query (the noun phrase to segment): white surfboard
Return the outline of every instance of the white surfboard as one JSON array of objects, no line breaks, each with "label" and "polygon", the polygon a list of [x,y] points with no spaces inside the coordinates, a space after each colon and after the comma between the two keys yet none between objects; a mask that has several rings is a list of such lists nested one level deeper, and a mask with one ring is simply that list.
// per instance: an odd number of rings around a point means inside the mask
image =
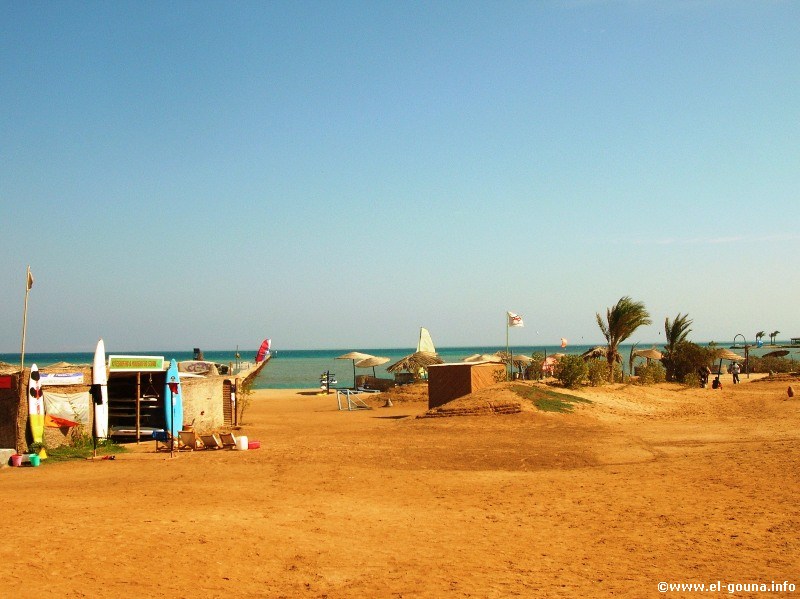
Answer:
[{"label": "white surfboard", "polygon": [[108,437],[108,390],[107,386],[108,380],[105,361],[105,349],[102,337],[98,342],[94,356],[92,374],[92,378],[94,397],[94,429],[96,437],[103,439]]}]

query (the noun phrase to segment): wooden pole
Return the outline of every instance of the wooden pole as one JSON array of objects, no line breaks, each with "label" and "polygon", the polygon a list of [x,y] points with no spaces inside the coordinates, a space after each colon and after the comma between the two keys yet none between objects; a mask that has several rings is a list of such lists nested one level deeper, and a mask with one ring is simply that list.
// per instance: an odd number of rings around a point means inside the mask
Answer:
[{"label": "wooden pole", "polygon": [[[30,266],[28,266],[26,276],[26,289],[24,301],[24,307],[23,320],[21,344],[21,361],[20,372],[24,374],[24,363],[25,349],[26,335],[27,317],[29,293],[32,286],[32,278],[30,270]],[[21,382],[23,377],[20,377]]]},{"label": "wooden pole", "polygon": [[137,372],[136,397],[135,411],[136,425],[136,442],[138,446],[140,443],[140,426],[141,404],[141,372]]}]

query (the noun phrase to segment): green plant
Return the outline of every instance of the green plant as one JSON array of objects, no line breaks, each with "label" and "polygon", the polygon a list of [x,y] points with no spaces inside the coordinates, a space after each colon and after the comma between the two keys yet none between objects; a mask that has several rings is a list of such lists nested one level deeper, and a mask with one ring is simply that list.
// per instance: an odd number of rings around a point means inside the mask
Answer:
[{"label": "green plant", "polygon": [[698,374],[693,372],[686,375],[683,380],[683,384],[689,387],[700,387],[700,379]]},{"label": "green plant", "polygon": [[635,302],[629,296],[624,296],[612,307],[607,309],[605,321],[599,313],[596,314],[597,322],[608,344],[606,354],[608,365],[609,375],[613,383],[614,377],[614,363],[622,360],[618,350],[619,345],[633,334],[637,328],[651,323],[650,316],[642,302]]},{"label": "green plant", "polygon": [[587,367],[587,375],[590,386],[601,386],[607,383],[609,378],[608,368],[607,364],[600,360],[596,359],[591,359],[586,361]]},{"label": "green plant", "polygon": [[[74,448],[94,448],[94,441],[92,435],[87,431],[83,425],[78,425],[71,430],[68,445]],[[98,441],[102,443],[102,440]]]},{"label": "green plant", "polygon": [[543,372],[542,368],[544,363],[545,357],[543,353],[533,352],[531,356],[531,363],[526,367],[525,372],[526,378],[530,380],[539,380],[543,378]]},{"label": "green plant", "polygon": [[798,364],[792,360],[788,360],[784,358],[774,357],[757,357],[751,356],[749,359],[749,371],[755,373],[767,373],[769,372],[782,373],[794,372]]},{"label": "green plant", "polygon": [[680,382],[685,382],[687,376],[691,374],[697,374],[698,369],[712,364],[715,347],[701,347],[691,342],[684,341],[676,345],[668,358],[663,359],[667,372],[671,372],[673,376],[672,380]]},{"label": "green plant", "polygon": [[588,375],[588,367],[582,357],[577,355],[569,354],[560,359],[555,368],[555,376],[561,384],[568,388],[574,388],[580,385]]},{"label": "green plant", "polygon": [[[86,459],[95,455],[95,441],[82,425],[73,429],[69,438],[68,444],[53,448],[48,449],[48,461],[53,462],[60,462],[73,460]],[[110,439],[98,439],[96,449],[98,457],[104,457],[126,452],[126,448],[116,443]]]},{"label": "green plant", "polygon": [[541,411],[563,412],[571,412],[574,408],[574,403],[591,403],[590,400],[567,394],[553,391],[542,387],[515,384],[511,386],[511,390],[521,397],[530,401]]},{"label": "green plant", "polygon": [[654,360],[643,366],[639,367],[638,374],[639,374],[638,383],[644,385],[661,383],[666,380],[666,372],[664,366],[660,363]]},{"label": "green plant", "polygon": [[691,331],[690,327],[693,321],[688,319],[688,314],[678,314],[672,322],[668,317],[665,320],[665,338],[666,340],[664,356],[662,360],[666,369],[666,376],[668,380],[675,380],[675,374],[672,370],[672,355],[676,348],[681,344],[687,342],[688,335]]},{"label": "green plant", "polygon": [[38,454],[42,449],[46,449],[46,447],[44,443],[40,442],[33,442],[29,445],[28,452],[28,453],[33,454]]},{"label": "green plant", "polygon": [[252,377],[242,381],[237,388],[236,399],[237,407],[239,411],[239,416],[237,422],[241,425],[243,422],[245,412],[252,400],[253,389],[252,388],[256,377]]}]

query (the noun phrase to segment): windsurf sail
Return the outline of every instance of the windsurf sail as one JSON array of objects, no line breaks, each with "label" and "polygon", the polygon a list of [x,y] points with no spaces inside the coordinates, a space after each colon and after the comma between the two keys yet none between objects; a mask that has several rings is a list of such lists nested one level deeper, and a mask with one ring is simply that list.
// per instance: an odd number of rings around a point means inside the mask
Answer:
[{"label": "windsurf sail", "polygon": [[47,414],[45,417],[45,426],[50,428],[73,427],[78,426],[77,422],[64,418]]},{"label": "windsurf sail", "polygon": [[266,357],[270,352],[271,339],[268,338],[263,341],[257,353],[255,360],[257,363],[264,361]]},{"label": "windsurf sail", "polygon": [[436,352],[431,336],[429,332],[426,328],[422,327],[420,329],[420,335],[417,348],[417,352],[436,353]]}]

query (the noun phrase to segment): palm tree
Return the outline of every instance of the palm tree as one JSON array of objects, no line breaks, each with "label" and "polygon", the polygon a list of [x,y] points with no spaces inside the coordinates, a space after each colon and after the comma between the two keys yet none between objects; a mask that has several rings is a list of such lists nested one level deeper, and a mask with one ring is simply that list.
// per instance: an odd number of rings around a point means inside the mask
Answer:
[{"label": "palm tree", "polygon": [[693,321],[688,318],[688,314],[684,314],[678,313],[673,322],[667,317],[665,320],[665,337],[666,341],[665,348],[665,354],[662,360],[666,368],[668,381],[673,379],[674,375],[673,360],[678,347],[682,343],[686,342],[688,335],[691,331],[690,327]]},{"label": "palm tree", "polygon": [[764,335],[765,335],[765,331],[759,331],[755,336],[756,343],[758,343],[759,340],[763,339]]},{"label": "palm tree", "polygon": [[775,345],[775,341],[778,334],[780,334],[780,331],[777,330],[769,334],[771,341],[771,345]]},{"label": "palm tree", "polygon": [[613,369],[615,361],[620,362],[622,358],[618,351],[619,345],[633,334],[639,326],[651,324],[650,316],[642,302],[635,302],[629,296],[624,296],[612,307],[607,309],[606,321],[601,317],[600,312],[596,314],[597,322],[608,344],[606,353],[610,374],[609,378],[613,383]]},{"label": "palm tree", "polygon": [[679,312],[672,323],[668,317],[665,320],[665,336],[666,340],[665,349],[668,355],[672,353],[679,343],[686,342],[689,332],[691,332],[690,326],[694,322],[688,319],[688,314],[681,314]]}]

